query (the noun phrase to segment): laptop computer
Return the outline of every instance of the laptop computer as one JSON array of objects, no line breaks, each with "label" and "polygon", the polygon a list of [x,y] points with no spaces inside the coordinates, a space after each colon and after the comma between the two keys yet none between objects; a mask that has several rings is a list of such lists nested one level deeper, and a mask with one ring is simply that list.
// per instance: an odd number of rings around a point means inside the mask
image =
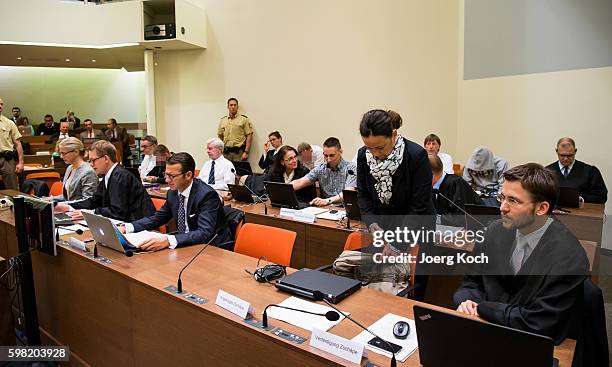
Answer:
[{"label": "laptop computer", "polygon": [[559,187],[560,191],[557,203],[557,206],[564,207],[579,208],[579,199],[580,193],[577,188],[567,187]]},{"label": "laptop computer", "polygon": [[228,184],[228,187],[231,194],[234,199],[234,200],[242,202],[250,203],[254,203],[255,201],[252,194],[246,186],[230,184]]},{"label": "laptop computer", "polygon": [[104,246],[123,253],[125,254],[129,251],[133,253],[143,251],[129,242],[112,222],[111,220],[105,217],[93,214],[83,211],[82,213],[87,224],[95,241]]},{"label": "laptop computer", "polygon": [[496,220],[500,219],[500,208],[498,207],[489,206],[472,204],[464,204],[464,208],[465,212],[469,214],[465,216],[466,224],[466,230],[470,230],[474,231],[483,229],[487,226],[492,222]]},{"label": "laptop computer", "polygon": [[247,161],[231,161],[236,171],[235,174],[238,176],[252,175],[253,173],[250,163]]},{"label": "laptop computer", "polygon": [[295,192],[291,183],[280,183],[276,182],[264,181],[264,185],[272,206],[285,208],[296,209],[302,209],[310,206],[308,203],[300,202],[298,200]]},{"label": "laptop computer", "polygon": [[301,269],[276,281],[275,285],[279,290],[315,300],[314,292],[318,291],[322,292],[328,301],[335,304],[340,302],[343,299],[352,294],[361,288],[361,281],[320,271],[308,269]]},{"label": "laptop computer", "polygon": [[358,192],[355,190],[349,190],[345,189],[341,192],[343,192],[343,198],[344,208],[346,212],[347,217],[352,220],[361,220],[359,205],[358,204]]},{"label": "laptop computer", "polygon": [[502,367],[518,366],[527,367],[558,366],[558,360],[553,358],[554,343],[551,338],[507,327],[481,321],[416,305],[413,307],[416,327],[420,361],[424,367],[453,366],[487,367],[491,366]]}]

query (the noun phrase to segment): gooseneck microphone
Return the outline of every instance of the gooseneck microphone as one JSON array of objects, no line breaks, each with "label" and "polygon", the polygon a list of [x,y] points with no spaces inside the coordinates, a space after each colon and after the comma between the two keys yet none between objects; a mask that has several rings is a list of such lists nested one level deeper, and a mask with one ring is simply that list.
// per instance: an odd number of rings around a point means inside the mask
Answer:
[{"label": "gooseneck microphone", "polygon": [[314,299],[320,301],[324,301],[328,306],[332,308],[358,326],[370,334],[384,342],[392,353],[391,363],[390,366],[392,367],[396,367],[397,364],[396,359],[395,352],[393,352],[393,348],[388,341],[380,337],[358,322],[340,310],[325,298],[324,292],[317,290],[313,292]]},{"label": "gooseneck microphone", "polygon": [[252,195],[256,197],[257,200],[264,205],[264,214],[267,215],[268,215],[267,206],[265,202],[262,198],[263,194],[262,196],[256,195],[254,191],[247,185],[245,183],[244,187],[246,187]]},{"label": "gooseneck microphone", "polygon": [[451,204],[457,208],[463,213],[475,221],[483,227],[486,227],[483,223],[478,220],[472,215],[468,213],[462,208],[453,201],[444,195],[438,190],[440,189],[433,189],[432,191],[434,194],[439,195],[449,202]]},{"label": "gooseneck microphone", "polygon": [[[342,204],[344,208],[345,212],[346,224],[346,229],[349,230],[351,229],[350,219],[347,212],[346,207],[344,204],[344,196],[345,195],[341,194]],[[355,175],[354,171],[350,169],[346,171],[348,175]]]},{"label": "gooseneck microphone", "polygon": [[262,322],[263,328],[267,328],[268,324],[267,309],[271,307],[281,308],[304,313],[320,316],[324,316],[327,320],[331,321],[335,321],[339,320],[340,316],[339,312],[333,311],[329,311],[325,313],[319,313],[288,307],[275,304],[269,304],[264,310],[262,316]]},{"label": "gooseneck microphone", "polygon": [[177,293],[182,293],[182,282],[181,277],[184,270],[202,253],[218,235],[217,232],[210,241],[204,245],[200,251],[182,268],[178,276],[177,287]]}]

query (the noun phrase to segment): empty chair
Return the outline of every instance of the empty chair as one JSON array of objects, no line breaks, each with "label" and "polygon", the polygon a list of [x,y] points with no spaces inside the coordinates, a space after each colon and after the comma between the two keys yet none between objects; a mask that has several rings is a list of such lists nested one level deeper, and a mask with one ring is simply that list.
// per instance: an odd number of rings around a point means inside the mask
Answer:
[{"label": "empty chair", "polygon": [[234,249],[235,252],[256,258],[265,258],[268,262],[272,262],[284,266],[289,266],[295,239],[297,235],[295,232],[273,227],[250,223],[246,223],[240,229]]}]

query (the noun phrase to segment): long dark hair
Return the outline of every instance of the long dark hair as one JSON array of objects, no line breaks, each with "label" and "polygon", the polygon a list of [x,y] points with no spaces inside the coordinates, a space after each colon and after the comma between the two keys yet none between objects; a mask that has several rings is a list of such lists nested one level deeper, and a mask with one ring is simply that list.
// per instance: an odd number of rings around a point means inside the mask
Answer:
[{"label": "long dark hair", "polygon": [[[272,174],[282,176],[285,170],[285,166],[283,164],[285,154],[289,151],[293,151],[296,155],[296,160],[298,156],[297,150],[291,146],[285,145],[280,148],[278,152],[274,156],[274,162],[272,168]],[[300,167],[301,163],[298,159],[298,165],[296,169]]]}]

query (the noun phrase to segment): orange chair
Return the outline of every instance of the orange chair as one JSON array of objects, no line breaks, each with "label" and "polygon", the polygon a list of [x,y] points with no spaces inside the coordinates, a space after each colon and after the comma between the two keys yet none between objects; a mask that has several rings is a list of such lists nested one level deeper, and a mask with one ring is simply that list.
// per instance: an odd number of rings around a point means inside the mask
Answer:
[{"label": "orange chair", "polygon": [[[31,173],[26,175],[26,180],[29,179],[37,179],[45,181],[46,185],[51,189],[51,187],[54,183],[59,182],[61,183],[60,176],[61,175],[57,172],[40,172],[36,173]],[[31,195],[35,194],[34,193],[33,190],[29,190],[31,191],[27,193]]]},{"label": "orange chair", "polygon": [[344,251],[353,250],[358,250],[371,244],[373,240],[372,234],[365,232],[357,231],[351,233],[347,238],[344,247]]},{"label": "orange chair", "polygon": [[195,169],[194,175],[196,176],[194,177],[198,177],[200,173],[200,169]]},{"label": "orange chair", "polygon": [[292,251],[297,234],[294,232],[283,229],[251,223],[247,223],[243,225],[238,234],[234,249],[235,252],[256,258],[265,258],[268,262],[272,262],[284,266],[290,266]]},{"label": "orange chair", "polygon": [[58,182],[53,182],[50,188],[50,194],[51,196],[55,196],[62,195],[63,193],[63,183],[60,181],[56,181]]},{"label": "orange chair", "polygon": [[[165,204],[166,200],[159,198],[151,198],[151,199],[156,210],[157,211],[159,211],[162,207]],[[164,225],[159,227],[159,231],[162,233],[166,233],[167,231],[166,225]]]}]

